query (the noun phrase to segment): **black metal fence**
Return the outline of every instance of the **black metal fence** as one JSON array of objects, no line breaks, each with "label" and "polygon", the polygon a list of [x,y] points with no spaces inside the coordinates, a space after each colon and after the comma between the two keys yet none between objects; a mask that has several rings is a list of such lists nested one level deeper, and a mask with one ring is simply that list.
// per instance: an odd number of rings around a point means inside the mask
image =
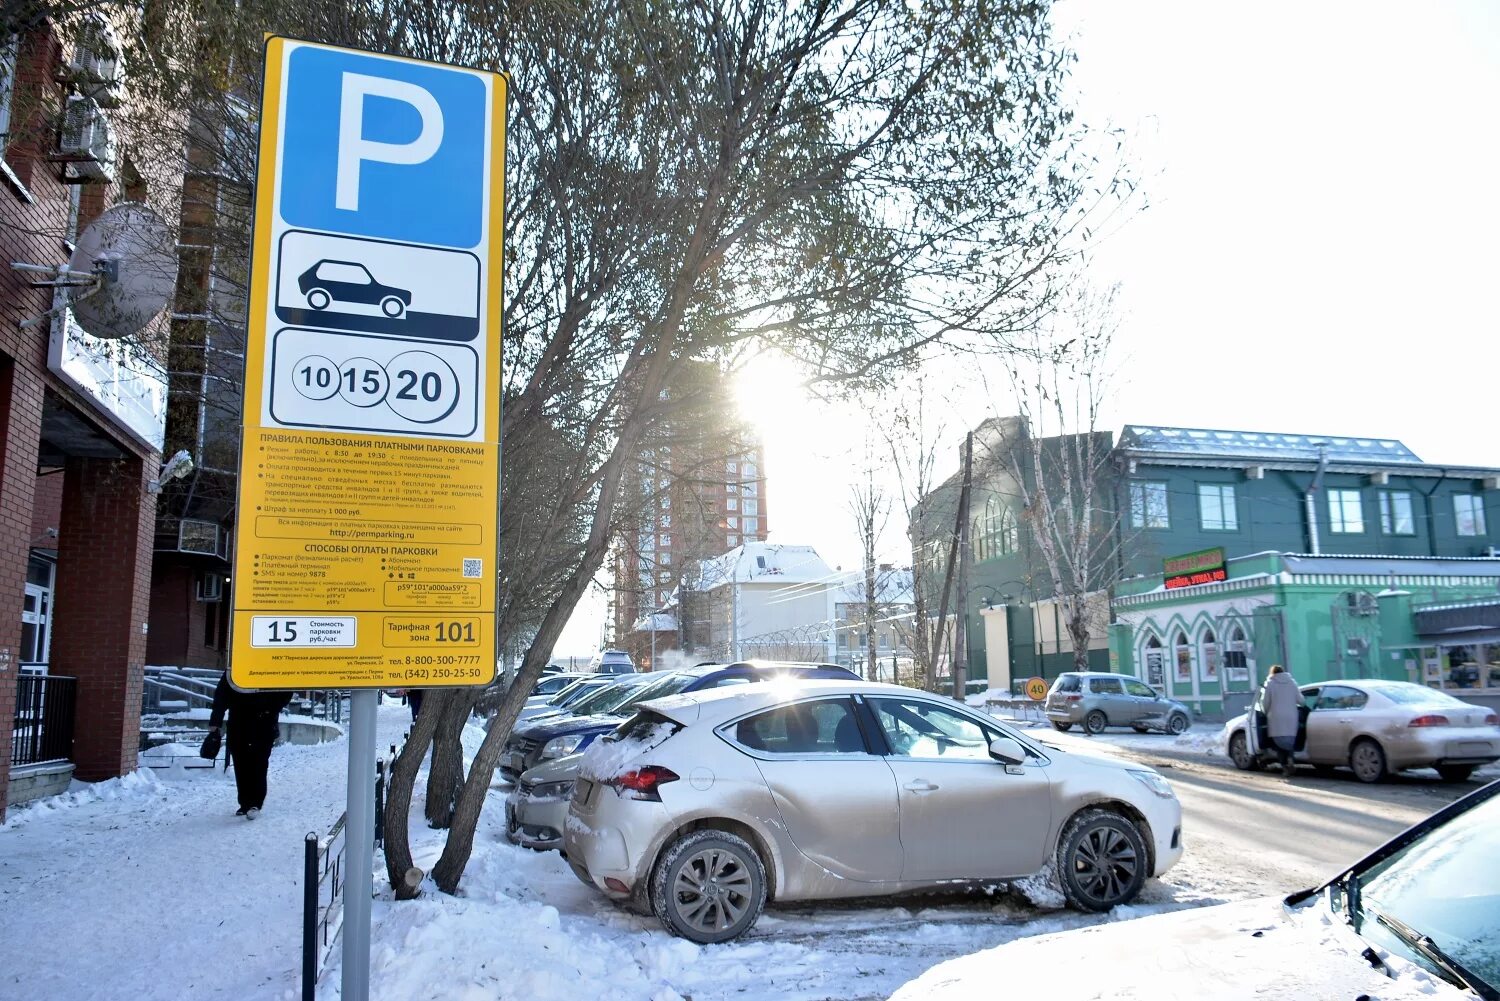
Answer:
[{"label": "black metal fence", "polygon": [[73,744],[77,680],[72,677],[23,673],[17,679],[17,699],[12,737],[12,766],[18,766],[46,762],[71,760]]}]

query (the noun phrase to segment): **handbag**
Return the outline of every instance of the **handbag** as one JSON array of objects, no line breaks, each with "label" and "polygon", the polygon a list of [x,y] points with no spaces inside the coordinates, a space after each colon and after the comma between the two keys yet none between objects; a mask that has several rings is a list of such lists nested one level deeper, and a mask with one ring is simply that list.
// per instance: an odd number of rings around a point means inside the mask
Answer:
[{"label": "handbag", "polygon": [[209,731],[200,745],[199,756],[210,761],[216,759],[220,750],[222,742],[221,730],[214,729]]}]

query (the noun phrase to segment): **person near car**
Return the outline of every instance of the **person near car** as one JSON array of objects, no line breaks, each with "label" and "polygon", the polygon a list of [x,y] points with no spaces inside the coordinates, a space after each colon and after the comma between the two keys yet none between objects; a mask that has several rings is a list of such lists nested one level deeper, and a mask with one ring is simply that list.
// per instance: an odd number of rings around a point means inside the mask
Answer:
[{"label": "person near car", "polygon": [[1264,687],[1262,703],[1267,725],[1267,736],[1275,746],[1284,776],[1290,778],[1293,774],[1293,755],[1299,728],[1300,716],[1298,710],[1304,703],[1299,687],[1294,678],[1279,664],[1270,666],[1268,677]]},{"label": "person near car", "polygon": [[255,820],[263,806],[267,791],[267,773],[271,750],[279,735],[279,715],[291,699],[292,692],[243,692],[230,685],[226,672],[221,678],[215,691],[210,718],[210,728],[215,731],[227,726],[228,761],[233,763],[238,799],[237,815]]}]

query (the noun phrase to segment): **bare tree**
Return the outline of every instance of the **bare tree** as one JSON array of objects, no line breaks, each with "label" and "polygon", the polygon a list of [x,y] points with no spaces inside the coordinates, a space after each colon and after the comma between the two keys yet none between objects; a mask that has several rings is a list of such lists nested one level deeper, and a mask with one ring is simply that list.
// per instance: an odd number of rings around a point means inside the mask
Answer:
[{"label": "bare tree", "polygon": [[862,618],[866,647],[864,677],[878,681],[877,630],[881,600],[878,584],[877,546],[889,519],[890,501],[883,487],[876,480],[876,466],[871,439],[867,436],[865,444],[864,480],[852,486],[849,506],[861,542],[863,579]]},{"label": "bare tree", "polygon": [[912,615],[908,629],[918,686],[931,690],[936,682],[937,651],[943,649],[943,622],[937,619],[932,599],[944,585],[953,538],[951,531],[937,529],[933,519],[923,517],[921,506],[936,488],[937,441],[943,437],[944,425],[930,422],[927,384],[919,377],[909,387],[909,401],[893,409],[893,418],[882,431],[897,484],[898,496],[908,517],[907,534],[912,552]]},{"label": "bare tree", "polygon": [[1111,434],[1100,430],[1101,407],[1107,399],[1111,348],[1118,323],[1115,307],[1116,289],[1099,294],[1085,288],[1072,292],[1048,323],[1038,327],[1013,357],[1009,372],[1015,404],[1024,420],[1022,438],[1006,442],[1007,459],[1020,494],[1035,578],[1049,589],[1071,642],[1075,669],[1088,670],[1090,642],[1107,626],[1108,590],[1118,576],[1123,514],[1114,502]]}]

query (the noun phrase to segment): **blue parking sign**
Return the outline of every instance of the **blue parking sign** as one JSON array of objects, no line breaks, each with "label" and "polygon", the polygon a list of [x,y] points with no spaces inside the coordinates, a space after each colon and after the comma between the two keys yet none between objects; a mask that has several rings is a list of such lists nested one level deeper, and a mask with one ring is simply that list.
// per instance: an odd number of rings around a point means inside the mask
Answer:
[{"label": "blue parking sign", "polygon": [[293,227],[462,249],[474,249],[484,236],[486,156],[490,143],[487,93],[483,79],[474,72],[306,45],[291,52],[287,65],[279,202],[280,216]]}]

